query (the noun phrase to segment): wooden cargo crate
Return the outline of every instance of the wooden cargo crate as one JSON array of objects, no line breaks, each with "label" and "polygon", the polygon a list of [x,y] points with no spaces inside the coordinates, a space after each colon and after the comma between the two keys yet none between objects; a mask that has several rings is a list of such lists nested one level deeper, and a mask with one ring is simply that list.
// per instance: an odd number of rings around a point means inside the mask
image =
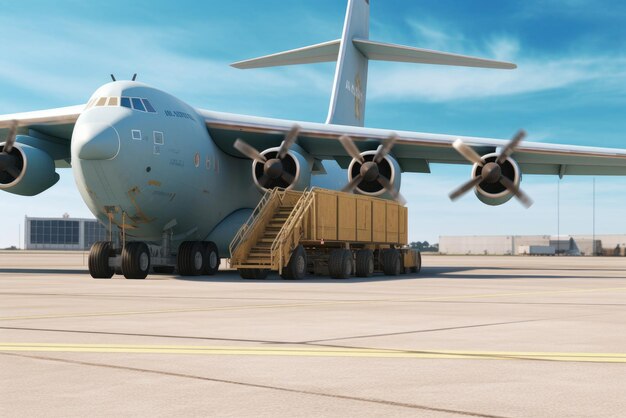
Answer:
[{"label": "wooden cargo crate", "polygon": [[406,245],[408,240],[407,227],[407,208],[396,202],[372,197],[354,194],[349,194],[323,189],[314,189],[315,199],[314,207],[307,222],[308,227],[303,238],[308,241],[340,241],[352,243],[370,243]]}]

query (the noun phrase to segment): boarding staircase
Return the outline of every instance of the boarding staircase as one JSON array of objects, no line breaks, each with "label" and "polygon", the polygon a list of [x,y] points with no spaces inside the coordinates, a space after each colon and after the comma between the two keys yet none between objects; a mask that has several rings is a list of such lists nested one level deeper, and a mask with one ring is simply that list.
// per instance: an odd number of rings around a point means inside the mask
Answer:
[{"label": "boarding staircase", "polygon": [[307,190],[299,192],[276,188],[267,191],[249,218],[240,229],[230,245],[231,267],[238,269],[257,269],[278,271],[280,274],[288,262],[292,251],[298,245],[306,227],[309,217],[309,213],[313,205],[315,194],[313,190]]}]

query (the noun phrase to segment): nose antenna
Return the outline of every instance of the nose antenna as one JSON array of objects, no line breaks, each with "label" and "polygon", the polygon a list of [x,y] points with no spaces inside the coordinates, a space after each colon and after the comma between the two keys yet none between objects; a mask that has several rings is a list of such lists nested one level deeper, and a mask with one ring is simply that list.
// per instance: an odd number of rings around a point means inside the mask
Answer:
[{"label": "nose antenna", "polygon": [[[115,76],[114,74],[110,74],[110,76],[112,80],[112,81],[116,82],[117,81]],[[132,81],[136,81],[137,77],[137,73],[135,73],[132,78]]]}]

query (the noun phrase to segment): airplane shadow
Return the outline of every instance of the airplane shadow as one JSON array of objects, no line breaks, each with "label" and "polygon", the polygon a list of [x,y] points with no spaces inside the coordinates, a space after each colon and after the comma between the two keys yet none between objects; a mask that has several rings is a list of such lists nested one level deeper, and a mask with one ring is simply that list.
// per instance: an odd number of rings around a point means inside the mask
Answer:
[{"label": "airplane shadow", "polygon": [[[474,267],[457,266],[453,267],[424,267],[419,274],[405,274],[397,276],[387,276],[380,274],[367,278],[336,279],[322,276],[307,276],[304,280],[295,282],[313,283],[344,284],[370,282],[386,282],[422,279],[473,280],[503,280],[526,279],[561,279],[566,280],[571,278],[560,274],[547,274],[539,272],[535,269],[528,273],[524,270],[501,267]],[[253,283],[257,282],[270,283],[282,283],[286,282],[278,274],[273,273],[263,280],[242,279],[236,271],[225,271],[216,276],[200,276],[194,277],[168,276],[175,280],[206,282],[226,282]],[[612,279],[623,280],[618,277],[614,278],[592,275],[576,276],[581,279]],[[561,271],[565,270],[578,271],[575,269],[541,269],[541,271]],[[472,271],[480,269],[489,273],[474,274]],[[511,272],[515,274],[506,274]]]},{"label": "airplane shadow", "polygon": [[37,268],[0,268],[0,273],[27,274],[65,274],[80,275],[89,274],[89,271],[87,269],[83,270],[57,269]]},{"label": "airplane shadow", "polygon": [[[582,269],[566,268],[523,269],[500,267],[453,266],[455,267],[424,267],[419,274],[407,274],[396,276],[385,276],[381,274],[377,274],[369,278],[334,279],[323,276],[307,276],[304,280],[293,282],[343,284],[370,282],[386,282],[422,279],[473,280],[553,279],[569,279],[570,277],[560,274],[548,274],[553,271],[578,271]],[[202,282],[225,282],[248,283],[252,282],[277,283],[286,283],[277,273],[271,273],[266,280],[256,280],[242,279],[236,270],[220,271],[217,276],[198,276],[188,277],[168,275],[150,274],[147,278]],[[39,268],[0,268],[0,274],[43,274],[66,275],[89,275],[88,269],[82,270]],[[621,280],[626,278],[626,271],[623,277],[612,277],[590,275],[576,276],[576,278],[587,279],[606,279]],[[592,269],[604,271],[616,271],[616,269]],[[471,273],[476,270],[482,270],[480,274]]]}]

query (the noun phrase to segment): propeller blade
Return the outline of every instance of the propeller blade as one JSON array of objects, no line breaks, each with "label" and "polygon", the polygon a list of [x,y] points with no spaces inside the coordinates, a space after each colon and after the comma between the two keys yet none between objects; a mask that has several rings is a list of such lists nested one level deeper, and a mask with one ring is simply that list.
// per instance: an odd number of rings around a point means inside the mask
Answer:
[{"label": "propeller blade", "polygon": [[295,177],[289,173],[285,171],[281,176],[282,179],[290,185],[295,181]]},{"label": "propeller blade", "polygon": [[377,164],[381,162],[384,157],[389,153],[398,139],[398,137],[396,134],[392,134],[384,140],[382,145],[378,147],[377,152],[374,157],[373,161],[377,163]]},{"label": "propeller blade", "polygon": [[262,162],[266,162],[267,161],[266,157],[262,155],[259,151],[242,140],[241,139],[237,139],[234,144],[234,148],[249,158],[253,160],[258,160]]},{"label": "propeller blade", "polygon": [[449,198],[453,201],[456,200],[469,191],[480,184],[484,180],[480,176],[472,179],[455,190],[449,194]]},{"label": "propeller blade", "polygon": [[520,130],[505,147],[500,154],[496,162],[500,165],[506,161],[509,156],[513,154],[521,141],[525,138],[527,134],[524,130]]},{"label": "propeller blade", "polygon": [[281,144],[280,148],[278,152],[278,158],[283,159],[291,147],[295,142],[299,134],[300,130],[300,125],[294,125],[292,129],[288,132],[285,138]]},{"label": "propeller blade", "polygon": [[382,176],[379,176],[377,180],[387,191],[391,194],[392,198],[403,205],[407,204],[406,203],[406,199],[401,195],[399,191],[397,191],[389,181],[388,179]]},{"label": "propeller blade", "polygon": [[362,176],[359,174],[353,178],[351,182],[346,185],[342,190],[342,192],[347,192],[345,193],[351,192],[363,181]]},{"label": "propeller blade", "polygon": [[342,135],[339,140],[346,151],[352,158],[363,164],[364,160],[358,149],[352,139],[352,138],[347,135]]},{"label": "propeller blade", "polygon": [[515,195],[518,200],[527,208],[531,207],[533,203],[532,199],[527,195],[523,192],[522,192],[520,188],[515,186],[515,185],[511,180],[506,177],[502,176],[500,179],[500,183],[508,190]]},{"label": "propeller blade", "polygon": [[9,154],[12,150],[16,137],[18,122],[14,119],[11,123],[4,147],[3,151]]},{"label": "propeller blade", "polygon": [[482,159],[474,149],[464,143],[461,139],[458,139],[453,143],[453,147],[467,160],[475,164],[482,166],[485,163]]}]

